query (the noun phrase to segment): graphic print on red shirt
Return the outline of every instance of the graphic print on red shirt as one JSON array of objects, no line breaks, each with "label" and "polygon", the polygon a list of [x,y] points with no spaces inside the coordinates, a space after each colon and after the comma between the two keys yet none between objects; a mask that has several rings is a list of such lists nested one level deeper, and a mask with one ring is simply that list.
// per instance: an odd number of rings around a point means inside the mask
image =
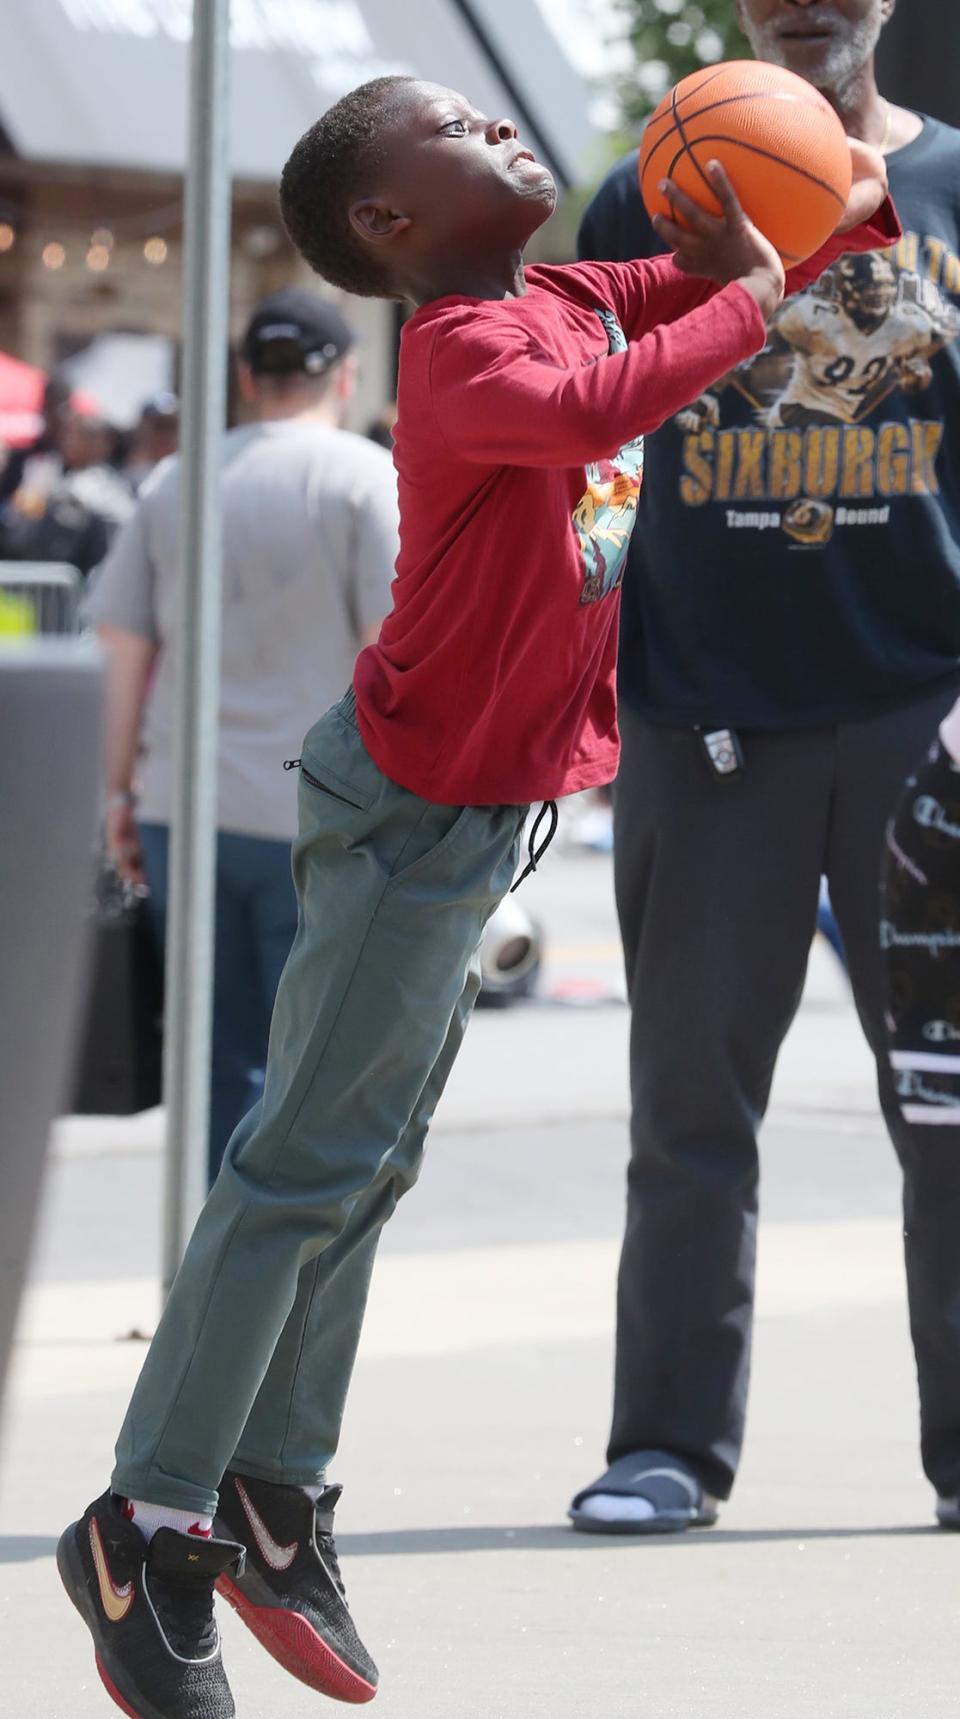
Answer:
[{"label": "graphic print on red shirt", "polygon": [[[630,538],[635,524],[644,468],[644,439],[640,435],[624,445],[614,459],[592,462],[586,466],[587,489],[574,511],[573,520],[583,555],[586,573],[580,603],[596,602],[622,584]],[[609,353],[627,350],[626,339],[615,316],[608,310],[597,306],[597,313],[607,334]]]}]

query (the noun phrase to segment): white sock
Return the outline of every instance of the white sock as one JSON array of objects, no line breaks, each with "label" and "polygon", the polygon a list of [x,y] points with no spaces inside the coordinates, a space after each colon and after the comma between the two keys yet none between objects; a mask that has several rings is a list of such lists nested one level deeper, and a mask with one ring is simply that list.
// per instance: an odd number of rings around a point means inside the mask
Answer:
[{"label": "white sock", "polygon": [[647,1498],[601,1493],[595,1493],[583,1500],[579,1508],[582,1513],[592,1518],[605,1521],[616,1520],[643,1521],[652,1518],[656,1513],[654,1505]]},{"label": "white sock", "polygon": [[955,763],[960,763],[960,701],[959,699],[940,726],[940,737],[944,746]]},{"label": "white sock", "polygon": [[148,1501],[125,1499],[122,1506],[125,1517],[133,1521],[148,1543],[159,1528],[170,1528],[182,1534],[192,1534],[198,1537],[209,1538],[212,1534],[213,1516],[157,1505]]}]

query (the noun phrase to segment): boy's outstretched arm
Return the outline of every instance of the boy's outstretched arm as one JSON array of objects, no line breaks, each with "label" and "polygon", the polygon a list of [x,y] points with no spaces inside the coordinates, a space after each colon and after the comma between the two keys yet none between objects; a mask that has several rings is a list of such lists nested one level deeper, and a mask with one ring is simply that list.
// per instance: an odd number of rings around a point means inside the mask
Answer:
[{"label": "boy's outstretched arm", "polygon": [[465,312],[462,324],[437,336],[430,366],[430,403],[448,451],[459,458],[484,464],[553,468],[587,463],[615,453],[625,443],[656,428],[734,366],[762,349],[766,338],[765,322],[755,299],[737,283],[675,323],[656,328],[621,352],[570,369],[560,366],[524,327]]}]

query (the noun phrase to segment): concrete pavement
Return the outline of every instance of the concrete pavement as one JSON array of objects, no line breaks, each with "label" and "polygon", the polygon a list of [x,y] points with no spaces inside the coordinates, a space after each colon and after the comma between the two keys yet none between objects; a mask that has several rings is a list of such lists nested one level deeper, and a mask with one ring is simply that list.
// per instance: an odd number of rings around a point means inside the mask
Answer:
[{"label": "concrete pavement", "polygon": [[[608,860],[558,854],[524,891],[552,938],[542,1004],[476,1019],[438,1117],[423,1181],[386,1232],[336,1477],[346,1481],[339,1535],[352,1606],[382,1666],[381,1719],[777,1719],[953,1719],[958,1537],[936,1532],[916,1450],[915,1394],[903,1299],[895,1164],[874,1110],[870,1063],[828,950],[816,948],[804,1006],[782,1059],[764,1142],[765,1187],[758,1329],[748,1449],[738,1490],[714,1531],[670,1539],[621,1541],[573,1535],[563,1524],[568,1495],[600,1469],[609,1406],[613,1299],[625,1146],[627,1010],[615,1000],[567,1004],[557,998],[615,998],[620,986]],[[160,1184],[159,1117],[128,1123],[69,1122],[60,1126],[6,1421],[0,1494],[0,1714],[26,1719],[86,1719],[112,1711],[93,1672],[86,1634],[60,1596],[50,1554],[62,1523],[106,1483],[110,1446],[144,1347],[124,1337],[155,1319]],[[225,1652],[241,1719],[295,1719],[332,1709],[275,1668],[229,1614],[224,1620]]]}]

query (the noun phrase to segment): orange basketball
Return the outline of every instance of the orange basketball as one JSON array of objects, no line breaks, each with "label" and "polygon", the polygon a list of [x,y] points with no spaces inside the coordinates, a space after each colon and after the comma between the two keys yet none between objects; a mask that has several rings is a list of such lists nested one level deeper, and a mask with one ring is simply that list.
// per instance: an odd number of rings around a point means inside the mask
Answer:
[{"label": "orange basketball", "polygon": [[814,253],[836,228],[850,192],[852,172],[848,142],[839,118],[822,94],[798,75],[764,62],[732,61],[705,68],[685,78],[665,96],[647,123],[641,143],[639,163],[640,190],[649,214],[672,212],[658,185],[667,176],[701,206],[717,213],[720,208],[704,169],[713,158],[724,166],[748,216],[778,250],[788,266]]}]

